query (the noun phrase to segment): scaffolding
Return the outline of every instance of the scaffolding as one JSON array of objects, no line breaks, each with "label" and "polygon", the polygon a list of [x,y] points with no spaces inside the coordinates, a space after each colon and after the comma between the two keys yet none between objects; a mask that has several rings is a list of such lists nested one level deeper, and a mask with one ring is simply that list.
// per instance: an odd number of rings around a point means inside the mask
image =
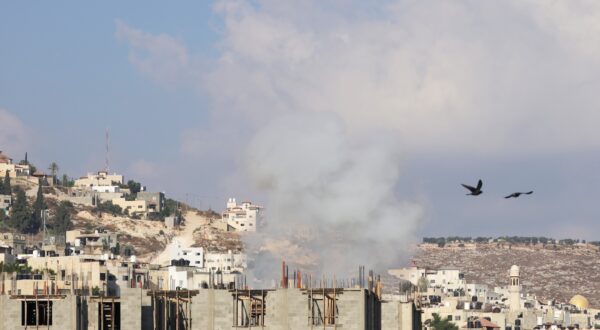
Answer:
[{"label": "scaffolding", "polygon": [[173,291],[161,290],[147,292],[152,299],[153,325],[153,330],[187,330],[192,329],[192,318],[191,314],[192,306],[192,298],[198,294],[199,290],[177,290]]},{"label": "scaffolding", "polygon": [[21,301],[21,325],[27,328],[34,325],[36,329],[40,329],[40,325],[44,328],[52,326],[53,306],[53,301],[66,298],[64,295],[53,295],[47,294],[39,295],[35,294],[33,295],[11,295],[10,299]]},{"label": "scaffolding", "polygon": [[336,326],[338,323],[338,319],[339,311],[337,302],[340,294],[343,294],[343,288],[326,288],[322,287],[320,288],[312,288],[306,289],[304,293],[307,294],[308,300],[308,323],[311,327],[316,326]]},{"label": "scaffolding", "polygon": [[266,309],[266,296],[267,292],[264,290],[239,290],[237,289],[232,291],[233,301],[233,326],[237,328],[264,327],[265,323]]}]

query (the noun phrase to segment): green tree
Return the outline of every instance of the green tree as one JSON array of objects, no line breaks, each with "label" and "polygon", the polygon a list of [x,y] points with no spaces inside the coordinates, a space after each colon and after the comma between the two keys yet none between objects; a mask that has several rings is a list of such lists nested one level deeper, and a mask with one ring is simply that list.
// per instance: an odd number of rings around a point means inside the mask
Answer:
[{"label": "green tree", "polygon": [[439,314],[435,313],[432,314],[433,318],[431,321],[430,326],[430,327],[435,330],[458,330],[458,326],[455,324],[451,322],[446,318],[442,319]]},{"label": "green tree", "polygon": [[163,208],[160,213],[160,217],[164,219],[164,217],[167,217],[173,215],[180,216],[180,211],[179,213],[178,205],[179,203],[175,200],[168,198],[165,200],[165,204]]},{"label": "green tree", "polygon": [[37,233],[42,225],[42,211],[47,207],[44,201],[41,180],[38,185],[38,189],[35,202],[34,201],[32,215],[27,223],[25,227],[25,232],[30,233]]},{"label": "green tree", "polygon": [[4,181],[1,187],[0,186],[1,189],[0,193],[3,194],[7,195],[11,194],[12,190],[10,177],[9,175],[9,171],[6,171],[5,174]]},{"label": "green tree", "polygon": [[48,169],[54,178],[57,174],[58,173],[59,167],[55,162],[53,162],[49,165]]},{"label": "green tree", "polygon": [[105,201],[107,202],[99,203],[96,208],[96,211],[101,212],[111,213],[114,216],[123,214],[123,211],[121,207],[117,205],[115,205],[110,201]]},{"label": "green tree", "polygon": [[9,226],[13,227],[19,231],[23,232],[31,215],[27,202],[27,199],[25,193],[21,188],[16,188],[16,198],[14,203],[12,206],[11,216],[9,220]]},{"label": "green tree", "polygon": [[129,180],[127,183],[127,186],[130,190],[131,194],[137,194],[141,189],[141,185],[140,183],[133,180]]},{"label": "green tree", "polygon": [[67,176],[69,175],[63,174],[61,181],[61,185],[64,187],[73,187],[74,185],[74,181]]},{"label": "green tree", "polygon": [[58,206],[53,221],[53,230],[56,235],[64,236],[68,230],[72,229],[71,215],[73,211],[73,205],[68,201],[61,201]]}]

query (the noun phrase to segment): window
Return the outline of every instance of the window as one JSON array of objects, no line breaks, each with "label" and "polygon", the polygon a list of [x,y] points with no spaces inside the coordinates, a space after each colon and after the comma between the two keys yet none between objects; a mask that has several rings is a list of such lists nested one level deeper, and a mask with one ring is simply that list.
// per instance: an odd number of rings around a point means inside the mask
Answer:
[{"label": "window", "polygon": [[455,321],[460,321],[461,320],[461,316],[460,315],[456,315],[454,318]]},{"label": "window", "polygon": [[99,311],[98,316],[98,329],[103,330],[120,330],[120,302],[103,302],[98,304]]},{"label": "window", "polygon": [[319,292],[316,290],[312,292],[309,292],[308,296],[309,302],[309,321],[311,325],[317,326],[336,325],[339,313],[337,303],[337,295],[332,292]]},{"label": "window", "polygon": [[453,316],[452,315],[448,315],[447,318],[450,322],[451,321],[453,320]]},{"label": "window", "polygon": [[39,301],[26,300],[21,302],[21,326],[34,326],[43,325],[47,326],[52,325],[52,301]]},{"label": "window", "polygon": [[267,292],[262,291],[258,292],[259,291],[242,290],[244,291],[238,291],[233,295],[234,303],[234,310],[233,308],[234,315],[233,326],[237,328],[240,327],[247,327],[264,326],[265,310],[266,312],[265,300]]},{"label": "window", "polygon": [[127,275],[123,275],[122,278],[123,281],[128,281],[128,276]]},{"label": "window", "polygon": [[106,279],[106,273],[100,273],[100,279],[101,281],[105,281]]}]

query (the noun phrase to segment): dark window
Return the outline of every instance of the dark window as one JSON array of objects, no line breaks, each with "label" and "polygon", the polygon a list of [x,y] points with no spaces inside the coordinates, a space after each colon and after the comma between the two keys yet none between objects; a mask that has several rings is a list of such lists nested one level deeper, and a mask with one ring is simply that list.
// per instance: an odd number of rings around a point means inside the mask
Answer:
[{"label": "dark window", "polygon": [[21,326],[27,326],[46,325],[44,326],[52,325],[52,301],[32,301],[29,300],[21,302]]},{"label": "dark window", "polygon": [[105,281],[106,279],[106,273],[100,273],[100,279],[101,281]]},{"label": "dark window", "polygon": [[99,309],[98,318],[98,329],[103,330],[120,330],[120,302],[115,302],[110,301],[106,302],[98,303],[98,311]]}]

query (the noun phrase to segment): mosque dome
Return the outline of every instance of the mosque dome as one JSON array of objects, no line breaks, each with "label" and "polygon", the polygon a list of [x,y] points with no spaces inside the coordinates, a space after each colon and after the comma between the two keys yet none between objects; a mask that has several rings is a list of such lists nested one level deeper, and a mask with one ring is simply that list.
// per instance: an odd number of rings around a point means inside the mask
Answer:
[{"label": "mosque dome", "polygon": [[518,277],[520,272],[520,268],[516,265],[512,265],[510,269],[510,276],[513,277]]},{"label": "mosque dome", "polygon": [[580,309],[585,309],[589,308],[589,303],[587,299],[584,296],[580,295],[575,295],[570,299],[569,304],[573,305]]}]

